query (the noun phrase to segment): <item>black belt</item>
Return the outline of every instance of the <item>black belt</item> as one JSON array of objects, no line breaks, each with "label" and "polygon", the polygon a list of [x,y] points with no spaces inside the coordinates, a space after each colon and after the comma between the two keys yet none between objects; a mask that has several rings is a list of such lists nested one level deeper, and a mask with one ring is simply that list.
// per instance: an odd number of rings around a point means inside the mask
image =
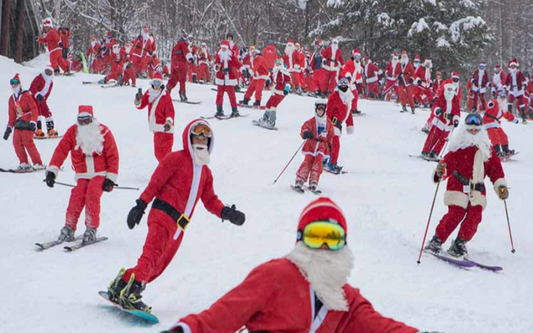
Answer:
[{"label": "black belt", "polygon": [[21,119],[17,119],[14,125],[14,128],[18,130],[32,130],[30,122]]},{"label": "black belt", "polygon": [[189,223],[189,219],[178,211],[170,204],[158,198],[155,198],[152,205],[152,209],[157,209],[167,214],[177,223],[178,227],[184,231]]},{"label": "black belt", "polygon": [[470,179],[467,178],[456,171],[453,171],[453,174],[456,179],[461,183],[466,186],[470,186],[470,188],[476,191],[483,192],[486,190],[485,187],[484,183],[477,183],[475,184],[471,183]]}]

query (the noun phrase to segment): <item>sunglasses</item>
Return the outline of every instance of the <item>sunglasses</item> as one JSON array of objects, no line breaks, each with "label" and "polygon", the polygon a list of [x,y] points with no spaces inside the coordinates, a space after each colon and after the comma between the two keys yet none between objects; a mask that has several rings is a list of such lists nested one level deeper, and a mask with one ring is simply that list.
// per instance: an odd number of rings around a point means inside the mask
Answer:
[{"label": "sunglasses", "polygon": [[482,119],[480,115],[476,114],[469,114],[465,119],[465,121],[466,125],[470,125],[481,126],[482,124]]},{"label": "sunglasses", "polygon": [[10,83],[12,86],[16,86],[20,84],[20,81],[16,79],[12,79],[11,78]]},{"label": "sunglasses", "polygon": [[455,82],[459,82],[459,78],[453,78],[452,81]]},{"label": "sunglasses", "polygon": [[211,128],[208,125],[201,123],[192,128],[191,133],[196,136],[203,136],[207,138],[211,138],[212,134]]},{"label": "sunglasses", "polygon": [[91,123],[92,123],[92,117],[81,117],[83,118],[78,118],[78,124],[83,125],[87,125]]},{"label": "sunglasses", "polygon": [[336,251],[342,249],[346,244],[346,235],[344,229],[339,224],[335,224],[328,221],[316,221],[309,224],[302,230],[298,232],[298,241],[302,241],[308,247],[312,249],[318,249],[323,248],[325,244],[329,250]]}]

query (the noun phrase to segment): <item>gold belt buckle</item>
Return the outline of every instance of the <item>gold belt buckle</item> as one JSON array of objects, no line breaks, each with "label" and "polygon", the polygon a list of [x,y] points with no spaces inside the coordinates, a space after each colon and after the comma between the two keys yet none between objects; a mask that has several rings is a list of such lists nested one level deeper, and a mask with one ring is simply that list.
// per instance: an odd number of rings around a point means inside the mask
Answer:
[{"label": "gold belt buckle", "polygon": [[190,221],[189,220],[185,215],[181,214],[179,218],[176,221],[177,224],[179,228],[183,231],[185,231],[185,230],[188,225]]}]

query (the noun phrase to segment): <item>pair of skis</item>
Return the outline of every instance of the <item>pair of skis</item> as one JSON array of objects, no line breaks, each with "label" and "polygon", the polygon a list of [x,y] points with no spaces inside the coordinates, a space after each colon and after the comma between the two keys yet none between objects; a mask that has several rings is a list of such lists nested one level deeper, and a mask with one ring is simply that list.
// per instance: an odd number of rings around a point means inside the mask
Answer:
[{"label": "pair of skis", "polygon": [[32,167],[28,169],[6,169],[0,168],[0,172],[5,173],[13,173],[17,174],[32,173],[46,170],[46,166],[41,167],[43,168],[37,168],[37,169]]},{"label": "pair of skis", "polygon": [[[108,238],[106,237],[98,237],[95,241],[89,242],[79,242],[73,245],[69,246],[64,246],[64,250],[67,252],[71,252],[76,251],[87,246],[95,244],[104,241],[108,240]],[[38,243],[34,244],[38,247],[38,250],[43,251],[64,243],[66,243],[64,241],[56,240],[54,241],[42,243]],[[74,241],[78,241],[82,240],[83,236],[79,235],[74,238]]]},{"label": "pair of skis", "polygon": [[253,120],[252,123],[255,126],[261,127],[270,130],[278,130],[278,128],[274,126],[269,126],[257,120]]},{"label": "pair of skis", "polygon": [[248,114],[239,114],[241,115],[232,117],[231,115],[229,116],[202,116],[201,119],[205,119],[208,120],[213,119],[224,120],[235,119],[244,117],[248,117],[250,115]]},{"label": "pair of skis", "polygon": [[34,136],[34,139],[37,140],[44,140],[55,139],[59,139],[63,137],[63,135],[57,135],[55,136]]},{"label": "pair of skis", "polygon": [[298,193],[303,194],[304,194],[306,190],[307,190],[317,195],[323,194],[321,193],[323,192],[317,189],[314,190],[310,188],[306,185],[305,185],[302,187],[297,187],[293,185],[290,185],[290,188]]},{"label": "pair of skis", "polygon": [[410,154],[409,156],[415,158],[419,158],[429,162],[439,162],[440,160],[440,158],[432,158],[428,156],[421,155],[414,155]]},{"label": "pair of skis", "polygon": [[186,104],[197,105],[201,104],[201,101],[188,101],[190,100],[184,101],[180,99],[172,99],[173,102],[182,103]]}]

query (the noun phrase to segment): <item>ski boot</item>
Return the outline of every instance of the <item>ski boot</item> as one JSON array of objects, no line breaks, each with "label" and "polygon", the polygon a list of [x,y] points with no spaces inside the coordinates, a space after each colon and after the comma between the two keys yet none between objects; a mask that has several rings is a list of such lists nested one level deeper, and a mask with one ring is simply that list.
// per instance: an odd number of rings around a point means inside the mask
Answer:
[{"label": "ski boot", "polygon": [[74,238],[75,230],[73,229],[69,226],[65,225],[61,230],[58,239],[58,241],[64,242],[65,241],[70,242],[74,240]]},{"label": "ski boot", "polygon": [[421,152],[420,156],[425,159],[429,158],[429,153],[422,151],[422,154]]},{"label": "ski boot", "polygon": [[224,113],[222,106],[223,105],[217,105],[217,110],[215,114],[215,117],[220,118],[220,117],[224,117],[225,116]]},{"label": "ski boot", "polygon": [[504,152],[502,152],[501,147],[500,145],[494,145],[493,147],[497,155],[500,159],[504,158],[505,156]]},{"label": "ski boot", "polygon": [[30,170],[31,168],[31,166],[27,163],[21,163],[17,168],[17,170],[24,171]]},{"label": "ski boot", "polygon": [[118,77],[118,84],[119,86],[123,86],[124,84],[123,76],[119,74]]},{"label": "ski boot", "polygon": [[237,85],[233,88],[235,88],[235,92],[237,93],[241,92],[241,87],[238,85]]},{"label": "ski boot", "polygon": [[237,106],[233,106],[235,107],[232,107],[232,112],[230,116],[231,117],[238,117],[240,116]]},{"label": "ski boot", "polygon": [[314,193],[320,193],[322,192],[318,190],[317,187],[317,183],[314,183],[310,184],[308,188],[310,188],[308,189]]},{"label": "ski boot", "polygon": [[447,252],[452,256],[454,257],[461,258],[467,258],[468,254],[467,248],[466,245],[466,241],[462,240],[461,238],[457,237],[452,243],[450,247]]},{"label": "ski boot", "polygon": [[427,135],[428,135],[430,131],[425,127],[424,127],[420,130]]},{"label": "ski boot", "polygon": [[399,112],[402,113],[408,112],[408,111],[405,105],[403,107],[402,105],[402,110]]},{"label": "ski boot", "polygon": [[264,126],[266,125],[269,119],[271,111],[267,110],[266,110],[263,115],[258,121],[259,125]]},{"label": "ski boot", "polygon": [[194,83],[198,83],[197,79],[197,75],[195,74],[193,74],[192,77],[192,82]]},{"label": "ski boot", "polygon": [[142,302],[142,297],[141,293],[145,290],[145,284],[135,280],[135,275],[133,272],[130,277],[129,281],[124,288],[120,291],[119,296],[119,303],[124,309],[129,310],[138,310],[146,312],[151,314],[151,308]]},{"label": "ski boot", "polygon": [[335,174],[340,174],[342,170],[342,167],[337,164],[334,164],[328,163],[328,168],[330,171],[331,172]]},{"label": "ski boot", "polygon": [[179,95],[181,101],[183,102],[187,102],[188,100],[188,99],[185,92],[180,92]]},{"label": "ski boot", "polygon": [[415,114],[415,107],[411,107],[411,110],[412,114]]},{"label": "ski boot", "polygon": [[108,82],[105,77],[97,82],[99,83],[97,84],[106,84]]},{"label": "ski boot", "polygon": [[506,145],[502,145],[502,150],[503,150],[502,154],[506,157],[507,157],[511,156],[515,154],[515,150],[509,149],[508,144],[504,144]]},{"label": "ski boot", "polygon": [[434,235],[430,242],[424,247],[424,251],[427,252],[438,254],[442,251],[442,241],[436,236],[438,235]]},{"label": "ski boot", "polygon": [[303,183],[304,182],[297,180],[294,185],[293,188],[296,192],[303,193],[305,192],[303,188]]},{"label": "ski boot", "polygon": [[41,164],[37,163],[33,165],[32,168],[34,170],[42,170],[46,168]]},{"label": "ski boot", "polygon": [[250,101],[250,99],[245,98],[242,100],[238,102],[244,105],[248,105],[248,104]]},{"label": "ski boot", "polygon": [[110,284],[107,291],[108,292],[109,300],[110,300],[115,303],[119,304],[119,300],[120,292],[126,287],[127,283],[123,280],[123,276],[125,275],[126,270],[122,267],[117,276]]},{"label": "ski boot", "polygon": [[96,228],[87,227],[86,231],[84,233],[82,243],[89,243],[93,242],[97,240],[96,234],[97,230]]},{"label": "ski boot", "polygon": [[47,130],[47,136],[50,137],[57,137],[58,135],[57,131],[55,129],[54,121],[52,120],[50,120],[46,122]]},{"label": "ski boot", "polygon": [[429,158],[434,160],[438,158],[438,156],[436,152],[435,151],[431,151],[428,157],[429,157]]},{"label": "ski boot", "polygon": [[45,137],[45,133],[41,130],[43,129],[37,129],[35,133],[34,134],[35,137]]},{"label": "ski boot", "polygon": [[259,108],[261,104],[261,101],[256,100],[253,104],[254,109],[255,108]]}]

